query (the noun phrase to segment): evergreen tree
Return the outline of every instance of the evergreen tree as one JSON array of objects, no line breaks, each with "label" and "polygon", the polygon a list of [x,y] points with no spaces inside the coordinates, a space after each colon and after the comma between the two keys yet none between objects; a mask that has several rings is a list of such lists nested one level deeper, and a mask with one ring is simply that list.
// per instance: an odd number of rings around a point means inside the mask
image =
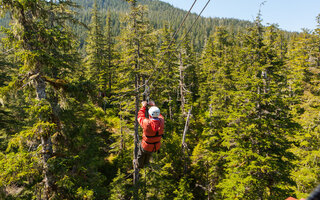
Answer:
[{"label": "evergreen tree", "polygon": [[179,68],[180,74],[180,91],[181,105],[181,109],[183,114],[186,115],[187,109],[190,109],[190,105],[192,105],[196,101],[198,97],[199,83],[198,81],[199,73],[197,69],[199,66],[197,62],[197,58],[195,51],[191,45],[191,41],[190,36],[185,33],[185,37],[180,51],[180,64]]},{"label": "evergreen tree", "polygon": [[232,44],[232,40],[225,28],[220,27],[215,33],[207,42],[203,55],[201,74],[201,80],[200,90],[201,94],[200,99],[200,104],[201,112],[206,114],[199,116],[204,126],[201,141],[195,148],[193,154],[193,160],[194,174],[197,178],[197,183],[200,187],[205,190],[207,197],[210,198],[215,194],[214,198],[222,198],[219,194],[217,186],[225,175],[224,166],[225,160],[223,159],[226,148],[221,145],[223,141],[223,131],[228,125],[227,120],[230,113],[230,108],[232,100],[235,98],[235,88],[234,77],[233,79],[235,69],[231,68],[234,64],[234,54]]},{"label": "evergreen tree", "polygon": [[88,77],[91,82],[96,85],[99,96],[106,96],[106,81],[107,81],[105,77],[107,73],[107,70],[104,62],[106,54],[105,50],[105,46],[102,23],[100,14],[98,10],[97,1],[95,0],[92,12],[91,22],[89,26],[90,31],[89,32],[86,43],[86,47],[87,57],[85,58],[85,62],[87,67],[88,73]]},{"label": "evergreen tree", "polygon": [[272,38],[268,37],[264,40],[265,29],[261,25],[260,17],[258,16],[255,27],[248,32],[244,37],[243,46],[238,54],[240,59],[238,61],[240,67],[237,71],[236,90],[236,96],[229,107],[230,113],[226,121],[228,125],[223,130],[223,145],[229,149],[226,155],[226,161],[227,173],[225,179],[218,185],[222,190],[223,199],[283,199],[290,196],[291,191],[289,187],[293,182],[290,177],[291,163],[294,158],[293,154],[288,151],[290,144],[289,138],[292,134],[296,126],[290,114],[290,105],[291,101],[288,95],[285,75],[282,71],[284,64],[283,60],[277,56],[277,53],[273,46]]},{"label": "evergreen tree", "polygon": [[99,77],[99,82],[100,90],[105,92],[106,93],[106,97],[111,97],[113,85],[114,84],[116,79],[113,77],[116,75],[115,70],[115,64],[116,64],[115,60],[117,56],[116,57],[115,46],[114,48],[115,43],[113,34],[112,29],[112,20],[110,11],[109,10],[106,20],[106,25],[104,29],[105,48],[104,46],[105,52],[103,61],[104,66],[102,71]]},{"label": "evergreen tree", "polygon": [[[178,62],[175,42],[172,38],[173,32],[167,25],[162,30],[161,39],[160,37],[161,44],[158,57],[158,61],[156,66],[152,73],[151,79],[153,84],[152,93],[152,97],[158,102],[162,102],[161,108],[165,118],[166,118],[166,126],[170,127],[168,120],[173,120],[174,114],[178,112],[177,107],[177,95],[179,83],[178,82],[179,73],[178,70]],[[172,129],[168,128],[167,131]]]},{"label": "evergreen tree", "polygon": [[295,145],[292,150],[299,158],[294,163],[296,167],[293,172],[293,176],[297,186],[296,188],[298,197],[304,197],[308,196],[318,184],[319,177],[319,173],[318,173],[320,165],[318,156],[319,152],[317,147],[319,144],[319,111],[319,93],[317,88],[319,87],[319,55],[320,57],[319,46],[320,39],[319,29],[316,29],[313,34],[303,33],[291,43],[288,55],[289,55],[289,59],[288,66],[290,74],[290,79],[292,95],[296,100],[296,104],[293,105],[293,111],[296,121],[303,127],[295,137]]},{"label": "evergreen tree", "polygon": [[99,135],[99,128],[91,118],[94,109],[91,105],[85,104],[87,91],[81,73],[81,67],[73,67],[80,62],[75,50],[76,46],[71,31],[66,25],[66,20],[72,20],[72,11],[68,12],[68,7],[74,5],[68,1],[60,1],[55,3],[46,1],[27,2],[27,1],[12,3],[7,2],[3,4],[6,9],[10,10],[15,22],[13,28],[5,30],[8,36],[5,44],[15,49],[14,55],[22,73],[12,76],[12,80],[6,87],[2,88],[2,94],[10,94],[11,90],[18,89],[24,92],[26,114],[22,120],[24,125],[18,133],[11,138],[8,144],[7,153],[2,156],[1,163],[5,168],[1,168],[1,183],[6,185],[7,189],[14,185],[18,185],[10,195],[15,198],[60,199],[65,198],[70,199],[74,198],[99,196],[106,193],[106,189],[102,186],[105,179],[99,169],[104,162],[101,147],[106,144],[104,138]]},{"label": "evergreen tree", "polygon": [[[14,53],[20,66],[20,74],[12,80],[8,87],[3,91],[6,93],[13,89],[17,89],[22,87],[29,96],[29,106],[30,121],[23,130],[10,140],[8,150],[10,153],[6,155],[7,165],[15,165],[20,162],[24,163],[24,167],[15,169],[16,175],[14,179],[5,179],[9,185],[24,181],[22,187],[35,188],[39,188],[28,195],[28,190],[23,194],[32,196],[40,192],[43,187],[43,199],[48,199],[54,195],[57,191],[55,183],[55,177],[52,171],[53,167],[52,162],[54,160],[53,155],[57,146],[52,140],[55,134],[61,132],[61,124],[59,119],[61,95],[58,91],[63,89],[64,81],[73,69],[76,58],[73,51],[73,42],[68,27],[65,26],[67,20],[72,20],[72,12],[63,12],[73,5],[70,1],[61,1],[57,2],[49,1],[1,1],[3,11],[10,13],[13,21],[12,28],[5,30],[7,47],[16,49]],[[44,185],[42,187],[40,181],[42,177]],[[19,156],[18,160],[12,159]]]},{"label": "evergreen tree", "polygon": [[[126,104],[128,107],[121,106],[129,111],[130,115],[125,117],[130,119],[129,123],[134,125],[134,140],[127,145],[131,149],[132,145],[134,145],[133,154],[133,159],[137,158],[139,135],[139,125],[137,119],[137,115],[140,107],[141,93],[140,92],[145,83],[146,77],[150,75],[149,72],[150,68],[154,65],[154,53],[155,55],[154,35],[146,17],[146,8],[142,6],[137,6],[136,1],[128,1],[131,6],[131,12],[126,17],[123,25],[126,26],[122,30],[120,37],[119,47],[122,52],[119,65],[119,74],[118,78],[120,87],[120,91],[126,93],[119,100],[122,104]],[[134,198],[138,199],[139,171],[134,164],[134,176],[133,181],[135,186],[134,193]],[[135,110],[134,115],[134,121],[132,118],[133,110]],[[132,94],[134,94],[134,101],[132,99]],[[133,102],[135,107],[133,109]]]},{"label": "evergreen tree", "polygon": [[130,183],[128,183],[128,179],[125,179],[125,174],[121,173],[119,169],[117,176],[116,177],[113,181],[110,186],[111,186],[111,195],[110,200],[124,200],[128,199],[130,195],[128,193],[128,185],[130,185]]}]

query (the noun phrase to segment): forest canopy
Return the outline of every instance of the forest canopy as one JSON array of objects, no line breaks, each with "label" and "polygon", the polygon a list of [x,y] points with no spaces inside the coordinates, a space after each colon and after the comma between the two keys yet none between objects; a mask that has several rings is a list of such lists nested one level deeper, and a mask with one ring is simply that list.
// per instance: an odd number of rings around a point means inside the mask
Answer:
[{"label": "forest canopy", "polygon": [[[260,11],[253,22],[234,19],[200,18],[187,33],[198,15],[192,13],[184,23],[180,31],[175,35],[187,12],[157,0],[74,0],[33,0],[0,0],[1,11],[0,74],[0,199],[176,199],[239,199],[248,200],[267,199],[306,198],[320,182],[320,122],[319,118],[320,104],[320,29],[298,33],[292,33],[281,30],[275,25],[263,26]],[[140,176],[137,181],[133,160],[137,139],[141,140],[142,130],[137,121],[137,114],[142,101],[149,98],[154,100],[165,120],[165,130],[160,151],[153,154],[151,163],[139,172]]]}]

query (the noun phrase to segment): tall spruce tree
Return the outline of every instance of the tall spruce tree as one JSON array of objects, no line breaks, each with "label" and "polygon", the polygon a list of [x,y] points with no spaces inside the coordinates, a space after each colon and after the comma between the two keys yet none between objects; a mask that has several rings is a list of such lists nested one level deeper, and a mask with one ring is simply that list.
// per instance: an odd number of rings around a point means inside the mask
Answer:
[{"label": "tall spruce tree", "polygon": [[104,37],[105,43],[104,50],[103,69],[99,77],[99,80],[100,90],[107,94],[104,95],[109,98],[110,98],[113,92],[112,89],[116,80],[117,79],[113,77],[116,76],[115,69],[117,68],[115,67],[116,63],[115,60],[117,56],[115,50],[115,39],[113,34],[112,25],[112,21],[111,14],[110,10],[109,10],[107,15],[105,28],[104,29]]},{"label": "tall spruce tree", "polygon": [[236,97],[232,99],[229,109],[230,113],[226,121],[227,126],[223,128],[223,145],[229,149],[226,153],[226,177],[219,184],[224,199],[285,199],[292,192],[289,186],[294,184],[289,174],[292,167],[291,163],[294,158],[293,154],[287,151],[290,147],[289,136],[292,135],[296,125],[293,121],[290,112],[291,101],[288,94],[285,74],[282,71],[284,64],[283,60],[279,58],[271,37],[264,38],[266,31],[262,26],[260,16],[258,16],[255,27],[251,29],[241,39],[243,42],[237,53],[239,57],[236,64],[240,67],[236,70]]},{"label": "tall spruce tree", "polygon": [[[122,74],[118,78],[121,87],[121,91],[126,93],[119,100],[129,106],[127,109],[132,110],[128,113],[133,113],[132,111],[135,110],[134,115],[134,120],[130,120],[130,123],[134,124],[134,140],[128,146],[134,145],[133,154],[133,159],[137,157],[139,141],[139,124],[137,120],[138,111],[139,111],[142,94],[146,78],[150,75],[149,72],[152,66],[154,66],[155,51],[154,38],[151,27],[148,22],[146,8],[140,5],[137,5],[136,1],[127,1],[130,3],[131,7],[130,13],[127,15],[123,24],[124,27],[119,38],[120,42],[119,46],[122,52],[119,72]],[[135,187],[134,194],[134,198],[138,199],[139,170],[135,164],[134,166],[134,173],[133,180]],[[134,101],[133,101],[132,96],[134,94]],[[128,116],[132,118],[132,115]]]},{"label": "tall spruce tree", "polygon": [[86,42],[86,49],[87,55],[85,59],[85,63],[87,68],[87,75],[89,79],[96,87],[96,92],[94,95],[101,97],[106,96],[106,83],[107,81],[105,77],[107,73],[107,69],[104,62],[106,54],[105,49],[105,42],[100,12],[98,10],[97,0],[95,0],[94,3],[91,14],[92,14],[91,21],[89,25],[89,33]]},{"label": "tall spruce tree", "polygon": [[73,3],[69,1],[1,1],[2,12],[8,12],[11,16],[13,21],[11,28],[4,30],[7,36],[5,40],[8,48],[13,48],[16,60],[20,67],[20,73],[13,77],[11,83],[3,90],[3,94],[7,94],[12,90],[22,89],[29,98],[28,103],[29,122],[23,130],[15,135],[10,141],[8,149],[9,153],[5,155],[6,162],[6,166],[12,166],[22,164],[21,167],[13,168],[14,178],[9,178],[6,171],[3,181],[10,185],[17,183],[23,188],[34,188],[31,190],[23,189],[20,195],[30,198],[37,195],[44,199],[48,199],[57,194],[57,187],[55,177],[53,173],[53,156],[58,144],[53,141],[52,137],[61,131],[61,124],[59,119],[61,94],[65,84],[63,79],[67,77],[73,69],[76,58],[73,50],[73,41],[66,23],[69,20],[74,20],[72,16],[72,12],[65,12]]},{"label": "tall spruce tree", "polygon": [[217,186],[221,181],[225,174],[223,165],[225,161],[223,158],[224,152],[227,149],[221,145],[223,140],[223,129],[228,126],[226,118],[227,119],[230,112],[229,108],[234,97],[235,87],[233,78],[234,54],[232,46],[232,39],[224,27],[219,27],[213,36],[208,39],[202,58],[202,64],[200,80],[202,80],[200,86],[200,91],[201,95],[199,100],[200,102],[201,113],[206,113],[199,117],[204,126],[201,138],[201,142],[197,144],[193,152],[193,160],[194,174],[197,178],[197,184],[200,189],[204,189],[208,199],[215,198],[222,198],[218,191]]},{"label": "tall spruce tree", "polygon": [[198,72],[197,67],[199,67],[197,61],[196,54],[191,44],[191,40],[190,36],[185,33],[184,42],[183,40],[180,48],[179,59],[179,93],[181,105],[181,110],[184,117],[185,115],[186,117],[187,111],[193,103],[197,100],[198,96],[199,83],[198,80],[199,73]]},{"label": "tall spruce tree", "polygon": [[168,120],[173,120],[173,115],[178,112],[177,107],[177,95],[179,83],[178,82],[179,78],[178,65],[178,59],[175,42],[172,38],[173,30],[166,25],[162,30],[162,33],[160,38],[161,44],[158,56],[158,60],[157,65],[151,77],[152,82],[154,82],[153,87],[151,93],[153,98],[158,102],[162,102],[162,113],[164,113],[166,118],[166,126],[169,127]]},{"label": "tall spruce tree", "polygon": [[311,34],[306,32],[302,33],[290,43],[290,46],[288,54],[289,59],[288,64],[291,90],[291,94],[295,100],[296,100],[292,110],[296,121],[302,126],[295,138],[295,145],[291,151],[299,157],[294,163],[296,167],[292,174],[297,185],[296,189],[298,198],[307,197],[319,183],[319,175],[318,171],[320,166],[318,144],[319,146],[319,92],[317,88],[319,87],[319,58],[320,54],[319,47],[320,40],[319,29],[317,29]]},{"label": "tall spruce tree", "polygon": [[182,44],[181,51],[182,61],[182,65],[185,67],[184,72],[184,77],[185,81],[184,81],[187,91],[187,99],[186,104],[191,104],[195,102],[199,96],[199,67],[199,63],[198,63],[200,59],[197,59],[197,54],[192,44],[192,40],[190,36],[188,35],[187,34]]}]

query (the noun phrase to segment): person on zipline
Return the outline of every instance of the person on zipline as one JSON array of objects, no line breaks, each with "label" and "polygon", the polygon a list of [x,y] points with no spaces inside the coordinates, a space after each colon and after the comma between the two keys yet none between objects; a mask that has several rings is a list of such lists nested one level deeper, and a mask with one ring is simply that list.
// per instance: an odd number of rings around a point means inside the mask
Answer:
[{"label": "person on zipline", "polygon": [[161,139],[164,132],[164,119],[162,115],[160,114],[160,110],[157,106],[156,108],[154,101],[149,102],[149,106],[151,106],[148,111],[149,117],[147,119],[145,115],[148,103],[145,101],[142,102],[142,107],[138,113],[138,121],[141,126],[143,130],[142,141],[140,145],[139,146],[139,150],[138,154],[137,163],[138,168],[142,168],[146,165],[149,164],[149,161],[153,152],[157,152],[160,148],[161,144]]}]

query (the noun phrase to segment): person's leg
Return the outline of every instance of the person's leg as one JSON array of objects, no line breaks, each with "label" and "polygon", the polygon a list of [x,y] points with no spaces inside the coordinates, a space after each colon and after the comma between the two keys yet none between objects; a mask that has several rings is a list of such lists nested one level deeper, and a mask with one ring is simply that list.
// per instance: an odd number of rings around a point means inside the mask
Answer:
[{"label": "person's leg", "polygon": [[145,159],[146,155],[142,147],[141,146],[140,144],[139,147],[138,156],[137,160],[138,168],[142,168],[144,167]]},{"label": "person's leg", "polygon": [[150,161],[151,155],[152,157],[152,152],[145,152],[145,154],[144,165],[148,165]]}]

